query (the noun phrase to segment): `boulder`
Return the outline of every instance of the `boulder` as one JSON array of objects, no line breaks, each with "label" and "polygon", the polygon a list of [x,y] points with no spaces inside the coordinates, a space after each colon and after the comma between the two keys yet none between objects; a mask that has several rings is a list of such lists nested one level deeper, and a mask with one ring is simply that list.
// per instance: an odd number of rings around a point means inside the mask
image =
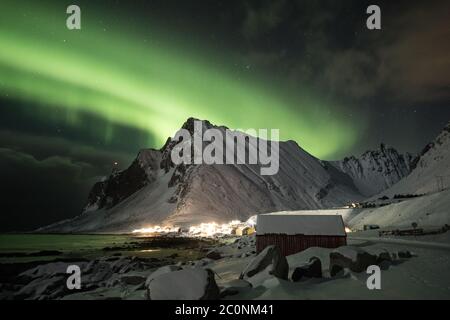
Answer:
[{"label": "boulder", "polygon": [[274,246],[268,246],[253,259],[247,266],[240,276],[240,279],[248,279],[263,271],[267,271],[269,274],[282,279],[287,279],[288,275],[289,267],[285,256],[281,252],[278,247]]},{"label": "boulder", "polygon": [[347,246],[337,248],[330,253],[330,274],[334,273],[333,268],[335,269],[335,273],[339,268],[335,267],[337,266],[343,268],[347,268],[354,272],[361,272],[366,271],[368,266],[377,264],[377,256],[369,253],[357,247]]},{"label": "boulder", "polygon": [[151,280],[148,285],[148,295],[151,300],[211,300],[218,299],[220,295],[219,289],[215,281],[214,274],[210,269],[196,268],[190,268],[166,273],[159,275]]},{"label": "boulder", "polygon": [[330,275],[331,277],[335,277],[340,274],[343,273],[344,269],[342,266],[335,264],[334,265],[330,265]]},{"label": "boulder", "polygon": [[407,251],[399,251],[398,253],[398,257],[401,258],[411,258],[412,256],[412,255],[409,251],[405,250]]},{"label": "boulder", "polygon": [[308,263],[305,263],[295,268],[291,276],[291,280],[295,282],[300,281],[303,277],[314,278],[321,278],[322,276],[322,265],[320,259],[316,257],[311,257]]},{"label": "boulder", "polygon": [[146,282],[146,286],[148,286],[151,281],[155,278],[163,274],[175,271],[181,270],[183,269],[179,266],[175,265],[168,265],[159,268],[148,276]]},{"label": "boulder", "polygon": [[129,275],[131,276],[122,276],[120,279],[123,284],[129,285],[133,286],[142,284],[146,282],[146,278],[141,276],[133,275]]},{"label": "boulder", "polygon": [[240,279],[235,279],[237,280],[232,280],[228,282],[227,282],[222,285],[223,289],[220,293],[220,298],[223,298],[227,296],[232,296],[244,291],[249,290],[252,288],[252,284],[244,280]]},{"label": "boulder", "polygon": [[377,254],[377,264],[379,265],[384,262],[392,262],[392,257],[390,253],[387,250],[383,250]]},{"label": "boulder", "polygon": [[213,251],[209,251],[206,255],[206,259],[207,258],[214,260],[218,260],[222,258],[222,257],[221,253],[216,250],[211,250]]},{"label": "boulder", "polygon": [[238,288],[248,288],[252,287],[251,283],[250,283],[247,281],[240,279],[236,279],[223,283],[222,286],[224,288],[233,288],[231,287]]}]

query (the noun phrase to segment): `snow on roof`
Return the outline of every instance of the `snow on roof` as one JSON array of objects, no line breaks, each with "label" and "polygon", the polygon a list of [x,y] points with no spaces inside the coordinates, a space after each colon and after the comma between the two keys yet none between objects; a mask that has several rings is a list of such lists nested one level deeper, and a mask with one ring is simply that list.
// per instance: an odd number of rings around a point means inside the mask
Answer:
[{"label": "snow on roof", "polygon": [[341,215],[319,215],[303,214],[297,210],[292,212],[280,212],[258,215],[257,220],[257,235],[268,234],[280,234],[295,235],[299,234],[308,235],[319,235],[342,236],[346,236],[345,227]]}]

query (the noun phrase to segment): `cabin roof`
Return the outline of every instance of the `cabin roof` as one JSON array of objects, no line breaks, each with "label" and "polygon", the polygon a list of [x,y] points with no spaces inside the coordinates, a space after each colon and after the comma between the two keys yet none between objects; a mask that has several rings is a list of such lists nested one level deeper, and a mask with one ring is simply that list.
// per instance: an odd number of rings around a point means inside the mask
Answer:
[{"label": "cabin roof", "polygon": [[319,215],[303,214],[297,210],[292,212],[278,212],[258,215],[257,220],[257,235],[269,234],[304,235],[316,235],[339,236],[346,236],[345,227],[341,215]]}]

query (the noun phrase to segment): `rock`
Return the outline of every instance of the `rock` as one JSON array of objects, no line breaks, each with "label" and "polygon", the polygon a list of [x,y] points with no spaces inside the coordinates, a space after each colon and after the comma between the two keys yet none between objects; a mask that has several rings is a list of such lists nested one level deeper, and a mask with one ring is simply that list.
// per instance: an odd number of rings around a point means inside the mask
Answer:
[{"label": "rock", "polygon": [[146,278],[141,276],[122,276],[120,279],[122,283],[126,284],[127,285],[138,285],[146,282]]},{"label": "rock", "polygon": [[389,265],[396,259],[396,255],[391,253],[385,249],[381,248],[379,249],[371,249],[369,253],[376,256],[376,264],[380,266],[384,270],[388,269]]},{"label": "rock", "polygon": [[113,275],[115,270],[112,267],[113,263],[110,264],[110,263],[102,261],[95,264],[91,267],[91,271],[88,275],[83,277],[82,281],[85,281],[91,283],[103,282],[108,280],[112,278],[112,274]]},{"label": "rock", "polygon": [[179,266],[173,265],[168,265],[159,268],[155,271],[149,275],[146,281],[146,286],[148,286],[151,281],[155,278],[163,274],[165,274],[171,272],[182,270],[183,269]]},{"label": "rock", "polygon": [[384,262],[391,262],[392,260],[392,258],[389,252],[385,250],[381,252],[377,255],[377,263],[378,265]]},{"label": "rock", "polygon": [[228,296],[232,296],[238,294],[239,294],[240,290],[233,287],[229,287],[231,288],[226,288],[220,292],[219,298],[222,299]]},{"label": "rock", "polygon": [[292,274],[291,279],[291,280],[295,282],[299,281],[302,277],[315,278],[321,278],[322,276],[322,265],[320,259],[316,257],[311,257],[308,263],[306,263],[295,268]]},{"label": "rock", "polygon": [[252,277],[258,273],[266,270],[269,274],[282,279],[287,279],[288,275],[289,267],[285,256],[281,254],[281,252],[278,247],[274,246],[268,246],[261,252],[252,260],[241,274],[239,279],[247,279]]},{"label": "rock", "polygon": [[150,300],[213,300],[219,298],[220,292],[218,287],[215,281],[214,274],[210,269],[196,268],[192,268],[169,272],[160,275],[151,280],[148,286]]},{"label": "rock", "polygon": [[344,269],[342,266],[335,264],[334,265],[330,265],[330,275],[331,277],[335,277],[341,273],[343,273]]},{"label": "rock", "polygon": [[378,264],[381,270],[388,270],[391,265],[391,261],[383,260],[385,261],[382,261]]},{"label": "rock", "polygon": [[336,249],[330,253],[330,273],[331,275],[334,266],[339,266],[343,268],[347,268],[354,272],[362,272],[366,270],[368,266],[377,264],[377,256],[369,253],[357,247],[348,246],[344,246]]},{"label": "rock", "polygon": [[215,250],[213,250],[211,251],[206,254],[206,258],[208,258],[214,260],[218,260],[222,258],[222,257],[221,253]]},{"label": "rock", "polygon": [[212,261],[213,260],[210,260],[206,258],[204,259],[198,260],[193,262],[191,265],[195,267],[203,267],[207,265],[208,263]]},{"label": "rock", "polygon": [[225,288],[235,287],[236,288],[248,288],[252,287],[251,283],[248,282],[248,281],[240,279],[236,279],[223,283],[222,287],[223,286]]},{"label": "rock", "polygon": [[227,282],[222,285],[223,289],[220,294],[220,298],[225,298],[223,297],[235,295],[243,291],[249,290],[252,288],[252,284],[244,280],[240,279],[235,279],[237,280],[232,280],[228,282]]},{"label": "rock", "polygon": [[56,299],[62,297],[68,290],[66,286],[66,277],[63,275],[47,275],[40,278],[34,280],[20,289],[19,291],[14,293],[14,299],[21,300],[27,299],[36,300],[43,300]]},{"label": "rock", "polygon": [[407,251],[399,251],[398,253],[398,257],[401,258],[411,258],[412,256],[412,255],[409,251],[405,250]]}]

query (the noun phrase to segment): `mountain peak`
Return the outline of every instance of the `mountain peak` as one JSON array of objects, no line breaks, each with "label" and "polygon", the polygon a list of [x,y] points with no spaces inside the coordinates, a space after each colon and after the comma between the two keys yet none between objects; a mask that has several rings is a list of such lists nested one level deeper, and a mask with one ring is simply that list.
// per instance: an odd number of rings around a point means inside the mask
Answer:
[{"label": "mountain peak", "polygon": [[351,177],[356,187],[367,197],[378,193],[391,186],[410,173],[412,156],[408,153],[404,154],[400,154],[395,148],[387,146],[382,142],[378,149],[365,151],[360,157],[351,156],[347,157],[340,161],[332,162],[337,168]]},{"label": "mountain peak", "polygon": [[382,193],[384,195],[392,196],[396,194],[426,194],[426,193],[442,191],[450,186],[450,121],[444,127],[436,138],[425,146],[419,155],[411,162],[411,173],[406,177],[393,186]]},{"label": "mountain peak", "polygon": [[[348,177],[309,154],[293,142],[280,142],[279,147],[280,170],[273,175],[261,175],[261,164],[236,163],[224,165],[212,164],[174,164],[171,160],[170,153],[174,144],[179,142],[169,138],[161,150],[143,149],[130,167],[95,185],[90,194],[84,212],[90,211],[56,227],[58,231],[87,232],[112,231],[128,232],[150,225],[168,225],[185,226],[213,221],[219,223],[234,220],[247,220],[250,216],[260,213],[283,210],[304,209],[314,209],[340,206],[352,201],[362,200],[362,196]],[[182,129],[193,130],[196,119],[191,117],[183,124]],[[215,127],[208,121],[200,120],[205,127]]]}]

